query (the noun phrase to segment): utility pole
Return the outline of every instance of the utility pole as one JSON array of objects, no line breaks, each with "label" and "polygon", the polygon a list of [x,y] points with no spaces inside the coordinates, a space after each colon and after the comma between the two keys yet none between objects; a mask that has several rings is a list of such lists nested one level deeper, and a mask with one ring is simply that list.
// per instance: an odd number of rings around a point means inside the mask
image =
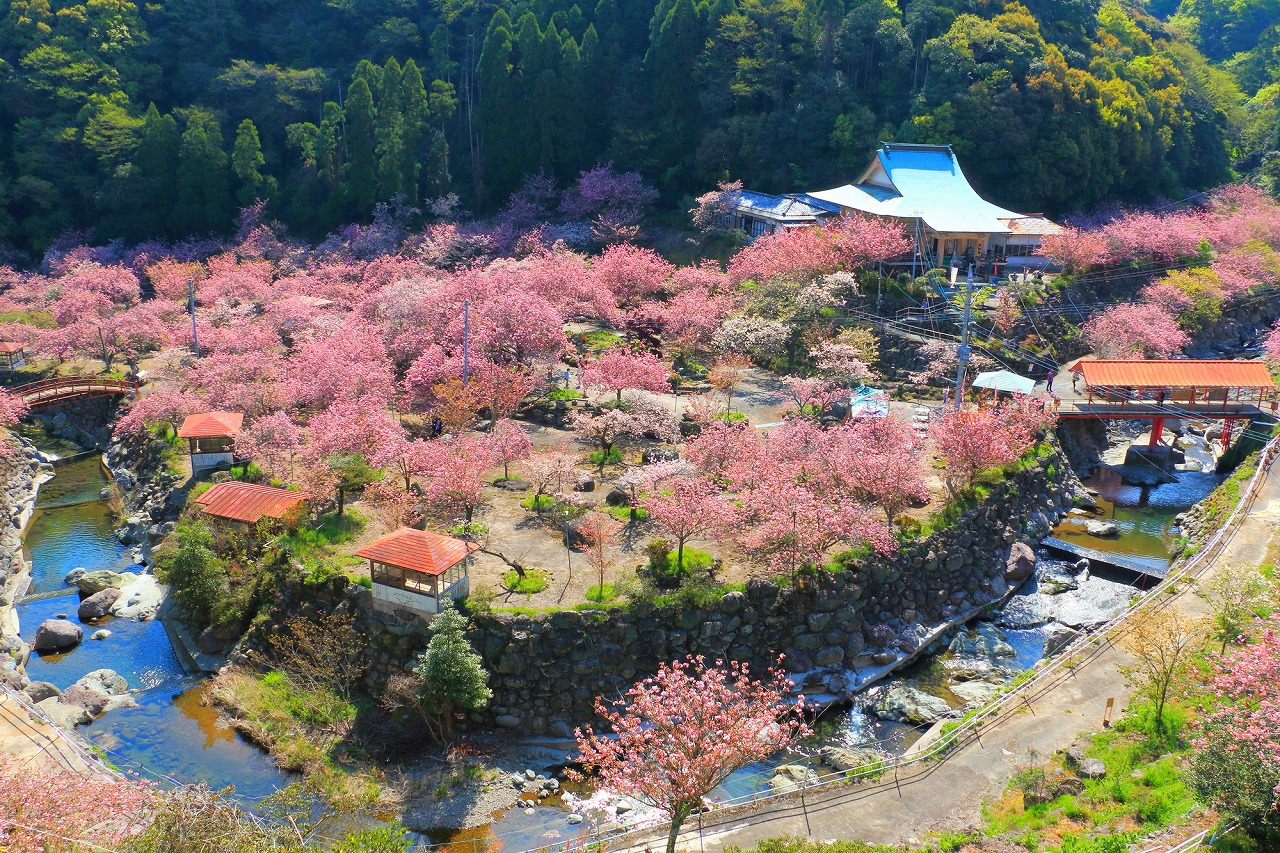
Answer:
[{"label": "utility pole", "polygon": [[958,365],[954,391],[953,410],[958,412],[961,407],[962,395],[970,353],[969,340],[973,290],[973,277],[972,266],[970,266],[967,278],[965,304],[962,322],[962,333],[961,342],[957,347]]},{"label": "utility pole", "polygon": [[194,290],[194,279],[189,279],[188,286],[188,308],[191,318],[193,341],[193,351],[197,359],[200,355],[200,351],[198,342],[195,310],[196,304]]},{"label": "utility pole", "polygon": [[464,388],[467,387],[469,376],[469,300],[464,300],[464,317],[463,340],[464,351],[463,352],[463,368],[462,383]]}]

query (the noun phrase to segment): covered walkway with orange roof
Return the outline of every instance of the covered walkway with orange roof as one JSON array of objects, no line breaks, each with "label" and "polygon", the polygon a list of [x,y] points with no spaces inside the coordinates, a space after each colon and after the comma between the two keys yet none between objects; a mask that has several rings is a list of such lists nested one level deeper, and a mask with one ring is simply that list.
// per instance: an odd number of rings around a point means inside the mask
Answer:
[{"label": "covered walkway with orange roof", "polygon": [[1096,360],[1082,359],[1068,366],[1070,385],[1060,380],[1053,389],[1059,418],[1144,419],[1153,421],[1150,446],[1154,448],[1160,439],[1165,419],[1175,418],[1224,420],[1223,443],[1228,445],[1233,427],[1237,421],[1277,417],[1277,388],[1265,364],[1259,361],[1227,360]]}]

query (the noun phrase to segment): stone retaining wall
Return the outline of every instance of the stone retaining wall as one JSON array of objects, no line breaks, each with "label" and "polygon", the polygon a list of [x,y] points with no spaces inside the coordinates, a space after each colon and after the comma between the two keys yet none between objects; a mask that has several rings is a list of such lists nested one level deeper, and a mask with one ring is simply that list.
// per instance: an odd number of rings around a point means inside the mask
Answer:
[{"label": "stone retaining wall", "polygon": [[[744,592],[730,592],[709,607],[689,608],[637,604],[625,609],[566,611],[534,616],[500,613],[477,614],[469,637],[491,671],[492,705],[472,719],[472,723],[568,737],[572,726],[592,719],[595,696],[618,696],[637,679],[652,673],[660,663],[688,655],[745,660],[758,672],[768,668],[783,653],[787,670],[880,670],[918,650],[930,630],[1000,600],[1007,593],[1006,562],[1014,542],[1037,543],[1071,504],[1077,481],[1057,452],[996,487],[989,499],[947,529],[906,546],[890,558],[874,558],[852,571],[803,576],[797,586],[784,588],[768,581],[752,581]],[[375,687],[412,661],[425,645],[425,626],[408,614],[375,614],[367,605],[367,590],[332,590],[364,614],[373,640],[374,665],[368,677]]]}]

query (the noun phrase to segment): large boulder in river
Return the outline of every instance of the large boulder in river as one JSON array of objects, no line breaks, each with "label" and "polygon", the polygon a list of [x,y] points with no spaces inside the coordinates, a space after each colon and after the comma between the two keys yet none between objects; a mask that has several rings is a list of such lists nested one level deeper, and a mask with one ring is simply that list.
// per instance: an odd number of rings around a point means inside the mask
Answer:
[{"label": "large boulder in river", "polygon": [[887,691],[872,709],[877,716],[884,719],[915,725],[931,725],[949,714],[951,709],[946,701],[917,689],[903,685],[895,685]]},{"label": "large boulder in river", "polygon": [[1037,559],[1034,550],[1024,542],[1015,542],[1011,547],[1010,554],[1006,564],[1004,576],[1006,581],[1013,582],[1020,582],[1030,577],[1034,571]]},{"label": "large boulder in river", "polygon": [[77,615],[82,622],[96,621],[106,616],[121,594],[121,589],[107,588],[93,594],[79,604]]},{"label": "large boulder in river", "polygon": [[1091,520],[1086,523],[1086,532],[1090,535],[1101,537],[1111,537],[1119,534],[1119,528],[1116,522],[1109,520]]},{"label": "large boulder in river", "polygon": [[105,589],[121,589],[135,579],[133,575],[118,573],[108,570],[96,570],[85,574],[78,579],[77,584],[82,593],[90,596]]},{"label": "large boulder in river", "polygon": [[891,760],[891,756],[879,750],[866,748],[852,748],[831,746],[821,748],[820,754],[821,760],[827,765],[835,770],[845,772],[869,769]]},{"label": "large boulder in river", "polygon": [[24,691],[33,702],[38,703],[51,697],[55,698],[61,695],[61,691],[54,685],[48,682],[42,681],[33,681],[26,687]]},{"label": "large boulder in river", "polygon": [[63,582],[68,586],[77,586],[79,581],[87,572],[87,570],[81,567],[77,567],[68,572],[65,577]]},{"label": "large boulder in river", "polygon": [[32,645],[33,650],[40,652],[52,652],[68,650],[80,643],[83,637],[82,629],[77,625],[65,619],[46,619],[37,629]]},{"label": "large boulder in river", "polygon": [[111,697],[100,691],[89,688],[77,682],[66,689],[62,695],[60,703],[82,709],[91,717],[97,717],[104,713],[110,705]]},{"label": "large boulder in river", "polygon": [[129,689],[126,679],[111,669],[104,668],[89,672],[75,683],[91,689],[96,690],[111,696],[119,696],[126,695]]}]

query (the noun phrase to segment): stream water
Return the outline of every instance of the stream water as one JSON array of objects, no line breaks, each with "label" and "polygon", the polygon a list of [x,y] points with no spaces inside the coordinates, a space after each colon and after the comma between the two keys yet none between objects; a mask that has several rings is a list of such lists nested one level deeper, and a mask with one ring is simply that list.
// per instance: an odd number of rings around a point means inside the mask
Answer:
[{"label": "stream water", "polygon": [[[217,789],[232,785],[240,796],[262,798],[289,781],[289,775],[277,769],[271,759],[218,719],[217,711],[205,702],[202,678],[186,673],[161,621],[108,618],[86,629],[86,640],[66,654],[31,655],[26,668],[30,678],[65,689],[88,672],[107,667],[124,677],[133,691],[136,707],[115,709],[80,731],[121,766],[141,766],[152,774],[185,783],[206,782]],[[56,467],[54,479],[41,486],[36,509],[23,543],[32,567],[34,597],[17,604],[22,635],[29,643],[42,620],[63,615],[74,621],[80,595],[62,582],[67,572],[75,568],[138,571],[130,551],[115,538],[111,509],[98,495],[107,484],[98,456],[94,455]],[[87,635],[101,627],[112,633],[104,640],[89,640]],[[70,455],[76,449],[56,445],[46,453]]]},{"label": "stream water", "polygon": [[[202,678],[187,673],[161,622],[109,619],[101,625],[113,633],[103,641],[86,640],[68,654],[30,657],[29,676],[65,688],[93,669],[110,668],[123,675],[134,691],[136,707],[113,710],[82,731],[119,764],[140,765],[155,774],[183,783],[206,782],[217,789],[232,785],[239,796],[262,798],[291,780],[265,754],[240,737],[205,700]],[[1040,552],[1036,577],[1012,598],[993,623],[979,623],[957,630],[942,650],[896,674],[873,692],[906,686],[943,700],[958,713],[967,705],[981,705],[997,688],[1044,657],[1046,644],[1070,631],[1106,621],[1126,606],[1135,588],[1119,580],[1094,575],[1072,576],[1068,565]],[[78,597],[62,580],[71,568],[136,570],[130,551],[114,538],[111,510],[98,494],[106,484],[97,456],[58,466],[54,479],[42,486],[36,511],[24,543],[33,564],[34,597],[17,605],[23,634],[29,642],[41,621],[64,613],[74,620]],[[1148,488],[1128,486],[1106,468],[1086,483],[1098,492],[1099,517],[1113,518],[1121,528],[1121,536],[1104,539],[1085,534],[1083,519],[1068,518],[1053,535],[1083,538],[1096,550],[1163,558],[1167,556],[1174,516],[1208,495],[1220,478],[1196,471],[1178,474],[1176,483]],[[446,830],[429,833],[429,841],[448,844],[454,853],[525,849],[576,836],[583,827],[567,824],[567,809],[560,804],[509,808],[487,826],[464,831]],[[824,715],[812,746],[874,747],[898,755],[922,735],[925,727],[880,719],[873,710],[857,705]],[[736,772],[713,796],[725,800],[765,788],[777,765],[796,760],[779,755]]]}]

